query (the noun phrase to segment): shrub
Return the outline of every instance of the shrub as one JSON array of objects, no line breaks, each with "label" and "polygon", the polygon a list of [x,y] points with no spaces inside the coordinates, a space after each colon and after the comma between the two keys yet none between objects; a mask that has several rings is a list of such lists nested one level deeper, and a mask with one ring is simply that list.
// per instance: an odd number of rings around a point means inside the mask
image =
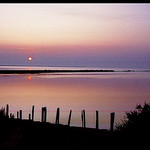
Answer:
[{"label": "shrub", "polygon": [[[6,116],[5,109],[3,106],[0,110],[0,119],[9,118]],[[10,118],[13,119],[14,119],[14,114],[10,113]]]},{"label": "shrub", "polygon": [[144,106],[142,107],[140,104],[136,106],[135,110],[128,112],[126,112],[126,115],[124,120],[121,121],[123,122],[116,125],[116,129],[119,131],[123,131],[127,132],[126,131],[131,133],[135,132],[133,133],[146,134],[144,133],[150,131],[150,102],[149,104],[145,102]]},{"label": "shrub", "polygon": [[6,117],[5,112],[5,108],[2,107],[0,110],[0,118],[5,118]]}]

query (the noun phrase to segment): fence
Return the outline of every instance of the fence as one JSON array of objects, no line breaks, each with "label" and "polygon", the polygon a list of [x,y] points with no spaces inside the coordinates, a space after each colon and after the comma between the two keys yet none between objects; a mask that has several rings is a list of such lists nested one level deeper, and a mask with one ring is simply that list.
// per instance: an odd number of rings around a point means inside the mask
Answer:
[{"label": "fence", "polygon": [[[47,122],[47,107],[42,107],[41,114],[41,122]],[[114,124],[115,116],[115,112],[111,112],[113,113],[110,113],[110,131],[114,131]],[[86,115],[85,110],[82,110],[81,113],[81,118],[82,128],[86,128]],[[99,112],[100,111],[96,110],[96,116],[95,125],[96,123],[95,127],[98,131],[99,127]],[[60,124],[60,108],[57,108],[56,115],[56,119],[55,124]],[[34,121],[34,105],[32,106],[32,110],[31,112],[32,114],[29,113],[29,119],[30,121]],[[11,118],[12,117],[12,113],[11,112],[9,117],[9,106],[7,103],[6,108],[6,116],[7,118]],[[17,119],[23,120],[22,119],[22,110],[18,110],[20,111],[17,111]],[[70,110],[68,120],[68,126],[70,126],[71,118],[72,114],[72,110]],[[31,117],[32,115],[32,119]]]}]

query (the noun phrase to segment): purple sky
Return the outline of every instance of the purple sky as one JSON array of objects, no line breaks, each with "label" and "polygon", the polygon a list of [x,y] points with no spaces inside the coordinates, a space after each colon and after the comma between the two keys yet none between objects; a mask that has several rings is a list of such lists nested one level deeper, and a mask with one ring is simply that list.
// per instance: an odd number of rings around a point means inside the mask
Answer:
[{"label": "purple sky", "polygon": [[[110,68],[150,68],[150,14],[150,4],[0,4],[0,65],[26,65],[67,66],[107,67]],[[32,62],[28,62],[29,55],[33,57]]]}]

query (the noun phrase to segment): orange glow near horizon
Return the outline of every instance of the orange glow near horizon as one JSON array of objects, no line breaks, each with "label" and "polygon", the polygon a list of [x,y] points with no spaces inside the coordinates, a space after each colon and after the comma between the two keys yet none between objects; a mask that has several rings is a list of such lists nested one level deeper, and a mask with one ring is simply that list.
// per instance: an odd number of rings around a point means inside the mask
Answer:
[{"label": "orange glow near horizon", "polygon": [[30,68],[29,66],[28,70],[32,70],[31,66]]},{"label": "orange glow near horizon", "polygon": [[[46,50],[42,48],[36,51],[46,51],[53,52],[59,45],[59,48],[74,47],[74,45],[78,46],[81,49],[78,51],[84,51],[84,47],[88,48],[93,46],[97,46],[100,51],[102,47],[107,47],[116,46],[123,47],[127,45],[131,46],[142,45],[149,45],[149,34],[150,36],[148,20],[149,12],[145,10],[146,5],[139,5],[131,6],[130,4],[124,5],[119,4],[115,5],[110,4],[106,5],[97,4],[87,5],[80,4],[74,5],[69,4],[65,5],[58,4],[58,5],[45,4],[39,5],[33,4],[29,5],[21,4],[16,4],[10,5],[5,4],[0,6],[0,13],[1,25],[0,30],[1,34],[0,39],[0,45],[4,45],[4,47],[11,47],[15,51],[19,44],[20,46],[18,51],[22,53],[27,46],[31,49],[39,47],[47,47]],[[65,51],[72,51],[74,50],[67,48],[69,49]],[[143,18],[141,22],[140,18]],[[93,52],[96,50],[90,50]]]}]

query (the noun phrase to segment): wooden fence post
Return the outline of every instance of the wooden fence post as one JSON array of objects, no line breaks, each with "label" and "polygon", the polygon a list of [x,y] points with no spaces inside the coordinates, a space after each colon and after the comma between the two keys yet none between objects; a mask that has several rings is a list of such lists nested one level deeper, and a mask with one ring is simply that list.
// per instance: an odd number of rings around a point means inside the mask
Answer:
[{"label": "wooden fence post", "polygon": [[96,111],[96,129],[99,129],[99,120],[98,111]]},{"label": "wooden fence post", "polygon": [[32,107],[32,121],[34,121],[34,104]]},{"label": "wooden fence post", "polygon": [[19,119],[19,112],[17,110],[17,119]]},{"label": "wooden fence post", "polygon": [[48,108],[44,107],[44,116],[45,114],[44,118],[44,122],[46,122],[47,114],[47,109]]},{"label": "wooden fence post", "polygon": [[20,118],[22,121],[22,110],[20,110]]},{"label": "wooden fence post", "polygon": [[84,109],[81,113],[82,125],[83,129],[84,127],[85,129],[86,125],[85,112],[85,111]]},{"label": "wooden fence post", "polygon": [[84,123],[84,128],[86,128],[86,123],[85,114],[85,110],[83,110]]},{"label": "wooden fence post", "polygon": [[47,112],[47,111],[46,107],[42,107],[42,113],[41,120],[42,122],[46,122]]},{"label": "wooden fence post", "polygon": [[43,120],[44,110],[42,106],[42,111],[41,118],[41,122],[43,122]]},{"label": "wooden fence post", "polygon": [[6,117],[9,118],[9,105],[7,103],[6,108]]},{"label": "wooden fence post", "polygon": [[61,109],[57,108],[56,119],[56,120],[55,124],[59,124],[59,117],[60,113],[59,115],[60,111],[60,110]]},{"label": "wooden fence post", "polygon": [[83,111],[81,111],[81,115],[82,127],[83,129]]},{"label": "wooden fence post", "polygon": [[31,120],[31,114],[29,114],[29,120]]},{"label": "wooden fence post", "polygon": [[13,118],[13,114],[11,112],[10,114],[10,118]]},{"label": "wooden fence post", "polygon": [[68,126],[70,126],[71,117],[72,111],[73,110],[70,110],[68,122]]},{"label": "wooden fence post", "polygon": [[113,131],[114,129],[114,122],[115,116],[115,112],[113,112],[111,113],[110,124],[110,131]]}]

